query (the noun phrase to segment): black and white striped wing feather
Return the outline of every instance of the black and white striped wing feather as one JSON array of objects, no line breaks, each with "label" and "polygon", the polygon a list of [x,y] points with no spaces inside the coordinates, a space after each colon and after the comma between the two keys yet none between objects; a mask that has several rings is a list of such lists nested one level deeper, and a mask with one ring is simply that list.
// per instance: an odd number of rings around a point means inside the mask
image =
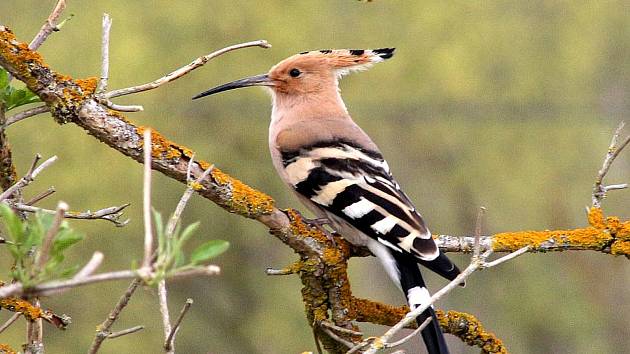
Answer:
[{"label": "black and white striped wing feather", "polygon": [[299,194],[326,211],[345,221],[364,234],[397,252],[412,255],[421,261],[431,261],[436,259],[440,254],[436,244],[422,219],[409,199],[402,191],[390,173],[388,165],[380,153],[363,149],[351,143],[342,141],[324,142],[301,148],[297,151],[282,152],[283,163],[288,181]]}]

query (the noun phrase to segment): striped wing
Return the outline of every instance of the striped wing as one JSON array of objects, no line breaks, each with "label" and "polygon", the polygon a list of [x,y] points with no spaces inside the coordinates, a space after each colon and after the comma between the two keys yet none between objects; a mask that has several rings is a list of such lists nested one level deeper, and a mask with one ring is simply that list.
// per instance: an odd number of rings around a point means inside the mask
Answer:
[{"label": "striped wing", "polygon": [[336,141],[321,143],[295,151],[282,153],[283,163],[289,182],[298,193],[329,212],[341,218],[366,235],[398,252],[410,254],[423,261],[435,260],[439,254],[436,244],[422,219],[409,199],[401,190],[398,184],[393,178],[385,161],[380,153],[363,149],[348,142]]}]

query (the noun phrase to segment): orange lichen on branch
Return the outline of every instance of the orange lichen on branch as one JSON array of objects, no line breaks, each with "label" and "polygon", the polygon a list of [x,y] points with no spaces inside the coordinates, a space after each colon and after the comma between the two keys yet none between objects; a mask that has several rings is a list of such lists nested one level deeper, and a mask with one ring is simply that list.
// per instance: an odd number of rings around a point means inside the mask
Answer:
[{"label": "orange lichen on branch", "polygon": [[603,210],[600,208],[595,207],[591,207],[588,212],[587,218],[590,225],[597,229],[603,229],[607,227],[606,219],[604,217]]},{"label": "orange lichen on branch", "polygon": [[321,230],[316,227],[311,226],[305,222],[303,217],[297,210],[293,209],[286,209],[285,211],[291,222],[290,226],[291,230],[294,235],[298,235],[304,237],[309,237],[317,240],[319,244],[326,244],[331,242],[327,237]]},{"label": "orange lichen on branch", "polygon": [[[188,148],[175,143],[165,138],[162,134],[151,128],[151,156],[155,159],[177,159],[183,156],[192,156],[192,151]],[[139,136],[143,135],[145,130],[150,128],[142,126],[137,126],[136,131]],[[140,147],[142,147],[144,142],[141,139],[140,143]]]},{"label": "orange lichen on branch", "polygon": [[[228,188],[230,193],[228,205],[230,212],[234,212],[251,218],[255,218],[261,215],[271,213],[274,207],[274,200],[266,194],[257,190],[226,174],[217,168],[214,168],[210,174],[213,180],[220,186]],[[200,167],[206,169],[210,166],[208,163],[202,164],[200,161]]]},{"label": "orange lichen on branch", "polygon": [[526,231],[499,233],[492,237],[492,250],[499,252],[512,252],[526,246],[530,247],[531,252],[561,251],[567,249],[578,249],[599,251],[616,255],[624,255],[630,258],[630,221],[623,222],[616,216],[605,217],[602,209],[594,207],[589,209],[587,217],[590,227],[566,230]]},{"label": "orange lichen on branch", "polygon": [[360,298],[353,298],[353,307],[356,312],[356,320],[360,322],[365,322],[390,326],[394,325],[398,322],[409,312],[409,308],[406,306],[394,306]]},{"label": "orange lichen on branch", "polygon": [[8,344],[0,343],[0,354],[17,354],[17,352],[11,348]]},{"label": "orange lichen on branch", "polygon": [[0,307],[13,312],[20,313],[27,319],[32,321],[39,318],[43,318],[44,311],[40,308],[31,304],[30,302],[14,297],[10,297],[8,298],[0,299]]},{"label": "orange lichen on branch", "polygon": [[71,319],[65,315],[58,315],[48,310],[43,310],[39,307],[32,304],[28,301],[15,297],[7,297],[9,298],[0,299],[0,307],[13,312],[20,313],[28,320],[33,321],[40,318],[54,325],[60,329],[65,329],[71,323]]},{"label": "orange lichen on branch", "polygon": [[501,340],[497,338],[494,334],[486,331],[478,319],[469,314],[455,311],[451,311],[445,312],[441,310],[436,310],[436,314],[441,327],[445,333],[449,333],[456,336],[469,345],[473,346],[477,346],[481,348],[483,353],[500,353],[507,354],[508,352]]},{"label": "orange lichen on branch", "polygon": [[[596,250],[601,250],[611,241],[612,237],[606,230],[597,229],[592,226],[587,228],[583,228],[568,230],[525,231],[499,233],[493,236],[493,250],[499,252],[512,252],[524,247],[529,246],[533,252],[537,251],[542,252],[549,250],[562,250],[562,247],[567,247]],[[553,248],[546,248],[542,247],[544,244],[553,245]]]},{"label": "orange lichen on branch", "polygon": [[[469,345],[481,347],[483,353],[507,353],[507,350],[500,339],[499,339],[492,333],[486,331],[478,319],[471,315],[466,313],[454,311],[445,312],[441,310],[436,310],[436,314],[441,328],[444,332],[456,336]],[[399,322],[409,311],[408,306],[393,306],[365,299],[353,298],[353,306],[357,314],[356,321],[392,326]],[[409,327],[416,328],[415,323]]]},{"label": "orange lichen on branch", "polygon": [[13,33],[6,27],[0,25],[0,59],[5,62],[9,66],[13,67],[19,75],[21,80],[25,82],[29,88],[38,87],[42,85],[37,78],[32,75],[30,66],[47,67],[39,53],[29,50],[28,44],[18,41]]}]

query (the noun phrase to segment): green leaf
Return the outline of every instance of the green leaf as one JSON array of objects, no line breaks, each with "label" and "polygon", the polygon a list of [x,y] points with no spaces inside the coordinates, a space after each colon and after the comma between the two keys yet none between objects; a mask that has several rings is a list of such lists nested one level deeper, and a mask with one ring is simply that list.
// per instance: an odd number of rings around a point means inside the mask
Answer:
[{"label": "green leaf", "polygon": [[7,111],[20,106],[32,103],[41,101],[38,96],[31,91],[27,88],[15,90],[9,90],[8,97],[5,93],[6,106]]},{"label": "green leaf", "polygon": [[179,238],[180,241],[182,245],[187,241],[198,228],[200,224],[199,220],[185,227]]},{"label": "green leaf", "polygon": [[8,81],[9,76],[7,71],[1,68],[0,69],[0,91],[5,89],[8,85],[9,83],[9,79]]},{"label": "green leaf", "polygon": [[22,222],[9,206],[3,203],[0,203],[0,215],[7,230],[8,236],[10,236],[13,242],[17,243],[21,243],[23,241],[24,233],[24,225]]},{"label": "green leaf", "polygon": [[192,252],[191,257],[191,264],[195,265],[208,260],[217,256],[223,253],[227,250],[229,246],[229,242],[221,240],[211,240],[198,247]]},{"label": "green leaf", "polygon": [[59,275],[63,278],[68,278],[76,273],[80,268],[80,266],[78,265],[74,265],[63,270]]},{"label": "green leaf", "polygon": [[56,254],[62,252],[78,242],[84,239],[83,235],[68,228],[62,228],[58,233],[53,242],[52,253]]}]

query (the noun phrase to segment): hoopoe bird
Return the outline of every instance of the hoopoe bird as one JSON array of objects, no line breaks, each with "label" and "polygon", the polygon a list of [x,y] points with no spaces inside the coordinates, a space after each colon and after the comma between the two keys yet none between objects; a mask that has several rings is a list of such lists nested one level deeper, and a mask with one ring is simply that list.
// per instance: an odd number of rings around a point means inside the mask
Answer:
[{"label": "hoopoe bird", "polygon": [[[269,134],[269,147],[274,167],[283,181],[295,192],[302,203],[320,218],[326,218],[332,228],[353,244],[367,247],[381,262],[390,276],[405,295],[409,306],[413,309],[431,300],[418,266],[419,263],[451,281],[461,272],[439,249],[421,216],[394,178],[387,163],[375,143],[352,119],[340,95],[338,84],[340,78],[347,73],[366,69],[393,56],[394,48],[369,50],[324,50],[304,52],[290,57],[273,66],[267,74],[253,76],[221,85],[197,95],[194,99],[237,88],[253,86],[266,86],[271,93],[273,104]],[[417,320],[418,325],[431,316],[432,320],[421,333],[429,353],[434,354],[449,353],[433,308],[429,307]]]}]

